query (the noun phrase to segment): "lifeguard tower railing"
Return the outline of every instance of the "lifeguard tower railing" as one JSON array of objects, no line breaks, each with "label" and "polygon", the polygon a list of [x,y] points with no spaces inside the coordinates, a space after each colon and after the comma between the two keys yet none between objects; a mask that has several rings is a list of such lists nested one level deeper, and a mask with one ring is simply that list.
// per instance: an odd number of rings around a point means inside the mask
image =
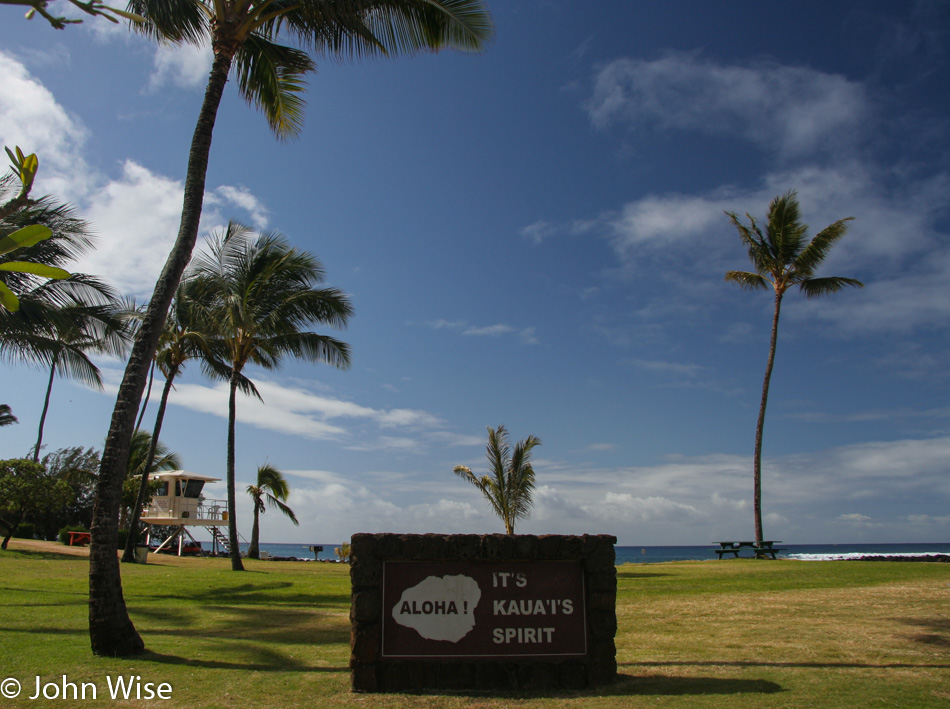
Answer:
[{"label": "lifeguard tower railing", "polygon": [[154,522],[158,520],[180,520],[186,524],[206,524],[227,521],[227,501],[180,497],[160,497],[151,501],[144,511],[141,518],[146,522]]}]

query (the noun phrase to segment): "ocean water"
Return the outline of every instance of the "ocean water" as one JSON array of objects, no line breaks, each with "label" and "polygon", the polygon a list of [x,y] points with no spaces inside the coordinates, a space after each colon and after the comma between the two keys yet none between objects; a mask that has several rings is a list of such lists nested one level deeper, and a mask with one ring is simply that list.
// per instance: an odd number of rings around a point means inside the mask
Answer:
[{"label": "ocean water", "polygon": [[[829,560],[870,556],[909,556],[927,554],[950,554],[950,543],[918,543],[914,544],[825,544],[815,545],[781,544],[775,546],[784,550],[777,553],[777,558],[783,558],[805,560]],[[695,546],[650,546],[642,547],[620,546],[615,547],[616,563],[657,563],[675,561],[718,559],[718,555],[714,553],[718,545],[711,544]],[[751,551],[747,550],[740,552],[740,556],[751,556]],[[725,556],[726,561],[733,556]]]},{"label": "ocean water", "polygon": [[[778,558],[806,560],[828,560],[858,557],[868,555],[897,556],[907,556],[927,554],[941,554],[950,555],[950,543],[907,543],[903,544],[830,544],[812,545],[782,544],[778,546],[786,550],[778,553]],[[713,560],[718,558],[714,552],[716,544],[689,546],[615,546],[616,563],[658,563],[676,561]],[[314,561],[314,554],[307,548],[311,545],[283,543],[260,543],[260,549],[269,552],[272,556],[291,557]],[[318,557],[322,561],[336,561],[335,549],[340,543],[325,543]],[[201,544],[206,550],[210,550],[210,543],[206,541]],[[741,555],[750,557],[750,552],[746,550]],[[242,550],[246,550],[248,544],[241,544]],[[728,555],[725,560],[732,558]]]}]

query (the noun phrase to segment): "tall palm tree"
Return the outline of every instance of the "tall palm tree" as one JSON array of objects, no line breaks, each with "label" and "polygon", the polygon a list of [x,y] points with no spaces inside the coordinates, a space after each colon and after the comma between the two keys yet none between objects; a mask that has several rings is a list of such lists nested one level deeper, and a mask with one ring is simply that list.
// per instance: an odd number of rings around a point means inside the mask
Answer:
[{"label": "tall palm tree", "polygon": [[265,512],[267,506],[276,507],[296,525],[300,525],[292,509],[285,504],[289,494],[289,487],[282,473],[271,465],[266,464],[258,468],[256,485],[247,485],[246,492],[253,498],[254,510],[254,516],[250,543],[247,552],[248,558],[259,559],[259,515]]},{"label": "tall palm tree", "polygon": [[100,391],[103,387],[99,369],[89,358],[89,354],[108,354],[117,356],[123,354],[128,342],[125,321],[112,305],[72,305],[61,309],[59,315],[67,317],[70,322],[33,333],[33,344],[48,356],[50,373],[33,453],[33,461],[38,462],[43,439],[46,418],[48,413],[54,380],[56,373],[76,379]]},{"label": "tall palm tree", "polygon": [[[279,137],[291,137],[301,129],[303,77],[315,68],[309,53],[339,58],[405,54],[446,49],[477,51],[485,47],[493,35],[492,21],[482,0],[217,0],[132,0],[127,9],[147,19],[132,26],[161,41],[210,45],[215,55],[191,145],[185,181],[182,215],[178,236],[157,282],[120,385],[103,455],[90,546],[90,636],[93,653],[110,656],[136,654],[145,648],[127,613],[115,551],[117,513],[128,445],[148,371],[172,297],[191,256],[197,238],[212,136],[218,108],[233,63],[236,67],[238,88],[249,103],[262,109]],[[306,50],[277,43],[288,36]]]},{"label": "tall palm tree", "polygon": [[325,363],[341,368],[349,367],[349,346],[337,339],[301,329],[314,324],[343,328],[353,311],[347,297],[335,288],[315,287],[325,279],[321,263],[309,254],[291,247],[284,237],[276,233],[255,234],[244,226],[231,221],[223,233],[212,236],[207,253],[197,253],[187,276],[193,287],[193,297],[205,311],[206,321],[216,324],[214,351],[217,359],[230,367],[227,460],[228,520],[232,570],[243,570],[238,543],[235,501],[235,445],[236,395],[239,388],[254,390],[242,373],[250,362],[266,369],[276,368],[285,356]]},{"label": "tall palm tree", "polygon": [[[151,471],[162,427],[168,399],[175,379],[189,360],[203,357],[203,366],[210,368],[216,365],[207,342],[208,328],[200,319],[201,313],[188,293],[191,285],[186,282],[179,286],[164,325],[154,363],[166,379],[162,392],[151,438],[151,446],[140,482],[137,502],[133,506],[128,528],[129,532],[122,558],[122,562],[135,563],[135,548],[138,542],[141,512],[144,505]],[[227,371],[221,368],[217,373],[218,377],[227,379]]]},{"label": "tall palm tree", "polygon": [[838,220],[815,235],[810,241],[806,241],[807,225],[801,223],[799,204],[794,190],[773,199],[769,206],[764,234],[752,216],[747,213],[748,225],[743,224],[734,212],[726,212],[747,249],[755,271],[728,271],[724,278],[748,290],[773,288],[774,308],[769,351],[763,384],[755,435],[753,473],[753,504],[756,541],[764,540],[761,507],[761,456],[765,415],[776,350],[780,314],[783,297],[788,289],[796,285],[808,299],[837,292],[846,287],[863,287],[863,283],[855,279],[842,277],[816,277],[814,273],[824,260],[830,249],[847,231],[847,224],[853,217]]},{"label": "tall palm tree", "polygon": [[467,466],[455,466],[453,473],[469,482],[481,491],[495,512],[504,522],[506,534],[514,534],[515,521],[529,517],[535,480],[535,475],[530,461],[532,448],[541,444],[541,439],[531,435],[516,444],[512,453],[505,426],[501,425],[496,429],[488,428],[488,441],[486,453],[489,463],[489,474],[478,478]]}]

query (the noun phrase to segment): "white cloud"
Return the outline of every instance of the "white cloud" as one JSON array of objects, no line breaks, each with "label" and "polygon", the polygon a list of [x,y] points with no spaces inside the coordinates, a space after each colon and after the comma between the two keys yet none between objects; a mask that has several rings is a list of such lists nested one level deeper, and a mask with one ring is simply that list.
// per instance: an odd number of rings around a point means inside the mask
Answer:
[{"label": "white cloud", "polygon": [[[405,409],[377,409],[307,391],[298,385],[288,386],[266,379],[255,379],[255,384],[264,402],[252,397],[240,396],[237,407],[237,418],[240,423],[286,434],[321,440],[349,440],[354,433],[339,421],[351,420],[363,424],[372,424],[382,430],[396,428],[427,430],[445,425],[438,417],[424,411]],[[210,384],[177,383],[169,398],[169,403],[221,417],[227,418],[229,390],[225,382]],[[358,444],[350,444],[348,448],[358,450],[411,450],[420,446],[419,442],[411,438],[394,436],[377,436],[372,438],[362,438]]]},{"label": "white cloud", "polygon": [[156,91],[166,86],[174,86],[187,89],[203,86],[207,81],[213,61],[213,56],[210,44],[203,44],[199,47],[187,43],[183,44],[162,44],[157,47],[153,60],[154,70],[149,79],[148,91]]},{"label": "white cloud", "polygon": [[[260,231],[266,229],[269,221],[269,211],[248,188],[241,186],[237,187],[226,185],[221,185],[212,192],[208,193],[205,198],[205,208],[216,213],[222,207],[228,208],[239,207],[249,215],[251,226]],[[217,216],[217,221],[227,221],[226,217]]]},{"label": "white cloud", "polygon": [[[896,331],[945,326],[950,319],[950,242],[941,225],[946,215],[944,196],[950,188],[950,175],[940,174],[926,180],[905,182],[896,187],[885,187],[888,177],[869,165],[853,162],[826,168],[810,166],[766,174],[756,189],[718,188],[699,195],[679,194],[648,195],[586,221],[584,231],[610,242],[624,270],[637,275],[673,261],[678,274],[689,273],[689,280],[680,279],[672,297],[664,290],[662,299],[644,301],[637,313],[648,319],[663,318],[679,311],[694,315],[696,308],[722,292],[722,276],[726,270],[748,268],[741,244],[724,212],[737,212],[744,223],[746,211],[760,223],[765,221],[768,205],[775,196],[795,188],[801,205],[803,221],[811,226],[810,236],[839,219],[854,216],[846,236],[836,244],[817,274],[856,277],[867,285],[859,291],[848,289],[832,297],[809,301],[795,296],[786,300],[785,317],[829,323],[839,334]],[[547,234],[578,234],[571,222],[560,229],[549,224]],[[702,247],[703,259],[684,259]],[[675,299],[682,292],[683,303]]]},{"label": "white cloud", "polygon": [[348,450],[359,451],[376,451],[409,452],[418,450],[421,446],[420,442],[415,439],[407,437],[389,436],[380,436],[371,440],[362,440],[358,443],[345,446]]},{"label": "white cloud", "polygon": [[[251,397],[241,397],[236,407],[237,422],[243,424],[287,434],[316,439],[338,439],[344,437],[345,429],[328,423],[306,413],[283,407],[272,401],[270,406]],[[169,403],[227,419],[229,391],[226,382],[210,386],[182,383],[177,385],[169,398]]]},{"label": "white cloud", "polygon": [[496,337],[513,332],[514,328],[508,325],[502,324],[479,327],[469,327],[463,330],[462,334],[466,336],[485,336]]},{"label": "white cloud", "polygon": [[950,261],[945,254],[935,254],[929,259],[922,259],[918,269],[880,280],[867,282],[865,288],[858,294],[843,294],[819,303],[814,301],[797,304],[803,315],[832,323],[843,332],[860,333],[888,331],[907,332],[919,329],[944,329],[950,318]]},{"label": "white cloud", "polygon": [[[84,151],[88,132],[79,119],[70,115],[47,89],[16,59],[0,50],[0,143],[37,153],[40,167],[33,195],[51,194],[58,200],[76,204],[80,216],[88,221],[97,237],[96,248],[73,266],[73,270],[98,275],[109,281],[120,290],[145,298],[150,296],[156,279],[178,234],[183,192],[182,181],[164,176],[131,159],[119,164],[119,175],[114,177],[96,171],[85,159]],[[232,218],[242,219],[246,214],[254,228],[264,229],[268,221],[268,210],[252,192],[243,186],[220,185],[206,193],[207,208],[202,218],[202,234]]]},{"label": "white cloud", "polygon": [[291,469],[293,470],[283,470],[284,474],[315,481],[326,484],[345,485],[347,481],[345,478],[331,471]]},{"label": "white cloud", "polygon": [[121,176],[90,194],[85,216],[99,236],[96,248],[76,264],[76,270],[96,274],[103,274],[123,292],[149,296],[177,234],[182,204],[183,189],[180,182],[159,175],[132,161],[123,163]]},{"label": "white cloud", "polygon": [[446,431],[436,431],[430,433],[428,437],[434,441],[449,447],[479,446],[483,445],[485,441],[484,437],[454,433]]},{"label": "white cloud", "polygon": [[685,195],[672,194],[661,196],[651,195],[624,205],[617,215],[604,215],[605,226],[612,232],[615,247],[622,256],[639,247],[648,245],[657,248],[667,248],[680,241],[691,242],[699,235],[721,227],[728,200],[723,196],[698,197]]},{"label": "white cloud", "polygon": [[27,71],[24,65],[0,49],[0,143],[10,148],[18,146],[26,153],[36,153],[39,160],[39,169],[33,192],[34,196],[49,193],[64,201],[73,201],[88,190],[88,171],[82,153],[88,132],[79,119],[72,116],[58,103],[52,93]]},{"label": "white cloud", "polygon": [[640,369],[657,373],[661,373],[691,378],[695,377],[701,374],[707,368],[700,365],[692,364],[686,364],[663,361],[653,361],[638,359],[629,359],[628,362]]},{"label": "white cloud", "polygon": [[727,66],[701,60],[696,53],[671,53],[657,60],[617,59],[599,70],[587,108],[591,121],[600,128],[619,122],[638,128],[693,130],[713,134],[727,134],[750,140],[764,148],[788,155],[806,154],[850,139],[862,128],[868,113],[868,101],[861,86],[841,76],[831,75],[806,68],[766,64],[755,66]]},{"label": "white cloud", "polygon": [[500,337],[508,335],[517,336],[523,344],[530,345],[538,344],[539,340],[536,335],[536,327],[517,328],[507,324],[501,323],[485,326],[473,326],[464,321],[452,321],[441,319],[433,321],[427,321],[426,325],[437,330],[451,330],[459,332],[462,336],[475,337]]},{"label": "white cloud", "polygon": [[430,321],[425,324],[436,330],[445,329],[455,330],[458,329],[462,329],[467,325],[462,321],[449,321],[442,319]]},{"label": "white cloud", "polygon": [[700,512],[696,507],[661,496],[639,497],[629,493],[607,492],[598,503],[584,507],[586,511],[593,516],[601,516],[606,519],[619,520],[627,522],[682,521],[686,518],[699,516]]}]

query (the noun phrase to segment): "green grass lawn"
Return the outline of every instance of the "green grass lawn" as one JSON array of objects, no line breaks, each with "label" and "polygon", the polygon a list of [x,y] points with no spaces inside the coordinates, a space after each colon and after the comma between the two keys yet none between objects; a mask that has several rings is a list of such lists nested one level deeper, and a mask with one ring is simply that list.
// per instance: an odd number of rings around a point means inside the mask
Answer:
[{"label": "green grass lawn", "polygon": [[[615,685],[588,692],[542,696],[532,693],[360,695],[349,692],[349,579],[346,565],[246,561],[247,572],[231,572],[228,559],[183,559],[151,556],[148,566],[123,565],[123,587],[131,615],[150,652],[131,659],[98,658],[90,654],[87,630],[87,559],[63,554],[55,545],[26,549],[14,542],[0,557],[0,679],[15,678],[23,685],[19,698],[0,698],[0,707],[94,706],[120,704],[109,699],[107,677],[141,677],[140,683],[171,684],[171,699],[121,701],[122,706],[214,707],[577,707],[950,707],[950,566],[937,563],[755,561],[748,559],[619,566],[617,656],[621,678]],[[38,674],[46,682],[97,685],[97,700],[31,699]]]}]

